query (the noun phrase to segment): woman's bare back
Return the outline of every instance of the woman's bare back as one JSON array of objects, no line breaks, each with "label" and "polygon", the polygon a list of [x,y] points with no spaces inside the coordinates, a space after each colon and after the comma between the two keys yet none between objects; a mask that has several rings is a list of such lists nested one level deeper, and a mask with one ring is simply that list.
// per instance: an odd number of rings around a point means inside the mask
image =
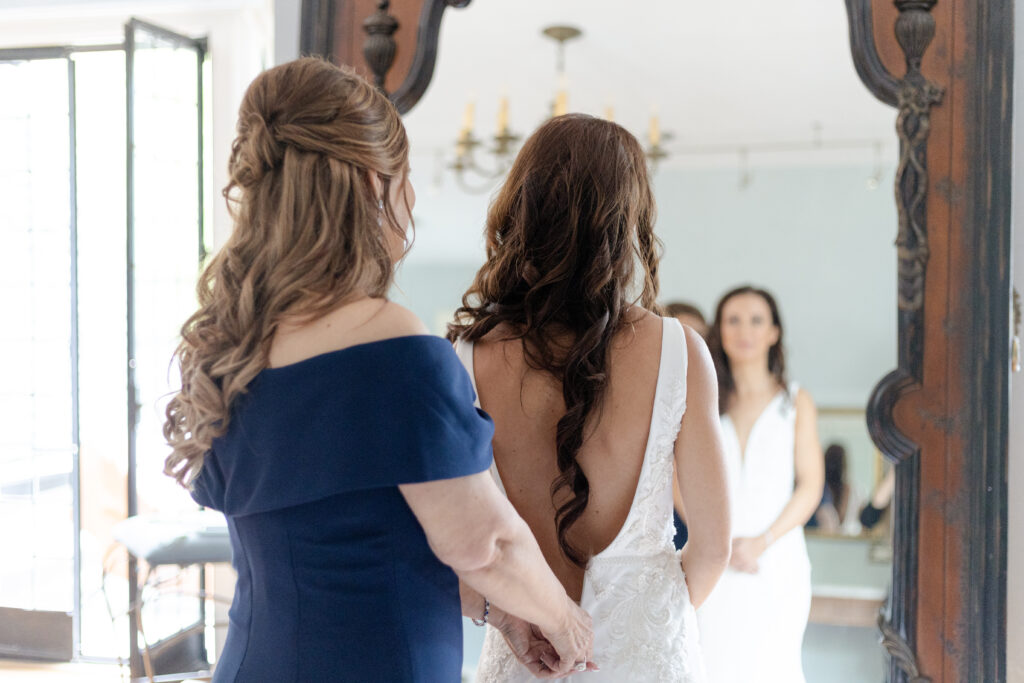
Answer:
[{"label": "woman's bare back", "polygon": [[[520,341],[504,341],[500,327],[474,345],[473,367],[481,406],[495,421],[494,460],[510,501],[532,530],[550,566],[573,598],[579,600],[583,585],[583,570],[567,559],[560,550],[555,527],[555,509],[551,497],[551,485],[559,473],[556,461],[555,436],[558,422],[565,413],[561,384],[545,373],[532,370],[526,365]],[[612,344],[609,363],[609,380],[599,418],[589,421],[584,442],[577,459],[591,486],[588,506],[569,532],[569,540],[592,557],[604,549],[615,539],[624,524],[634,498],[647,444],[660,363],[663,328],[662,318],[635,306]]]}]

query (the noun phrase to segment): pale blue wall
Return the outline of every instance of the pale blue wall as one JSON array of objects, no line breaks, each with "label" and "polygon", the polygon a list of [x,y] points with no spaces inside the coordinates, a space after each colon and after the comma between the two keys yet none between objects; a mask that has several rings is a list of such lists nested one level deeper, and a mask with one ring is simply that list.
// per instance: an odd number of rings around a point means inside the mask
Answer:
[{"label": "pale blue wall", "polygon": [[[865,180],[872,169],[861,167],[755,169],[751,185],[741,192],[735,169],[662,170],[654,178],[659,211],[657,231],[666,245],[661,272],[663,300],[685,297],[710,312],[719,295],[735,284],[749,281],[766,286],[777,294],[784,318],[791,376],[810,389],[822,406],[863,406],[874,383],[895,366],[895,255],[896,213],[888,175],[878,190],[868,191]],[[456,193],[450,184],[438,191],[421,185],[416,210],[417,232],[415,248],[399,272],[395,300],[413,309],[434,332],[441,333],[483,258],[481,234],[488,196]],[[844,670],[851,683],[881,680],[884,662],[874,629],[848,629],[811,625],[805,643],[804,662],[809,683],[833,681],[837,670]],[[478,655],[483,633],[466,621],[466,663],[472,669]],[[815,583],[841,583],[843,579],[830,569],[831,563],[818,556],[814,569]],[[886,568],[869,567],[874,584]]]},{"label": "pale blue wall", "polygon": [[[750,187],[740,191],[735,169],[663,170],[654,177],[659,211],[657,231],[666,245],[661,269],[662,299],[684,298],[696,302],[710,315],[719,295],[735,284],[750,281],[767,287],[777,295],[783,314],[791,377],[810,389],[822,406],[864,406],[873,385],[895,365],[896,305],[895,207],[887,176],[879,190],[866,190],[866,167],[798,168],[756,169]],[[435,331],[440,332],[483,258],[481,235],[487,197],[460,195],[448,187],[438,194],[421,191],[416,211],[417,245],[399,273],[396,300],[412,308]]]}]

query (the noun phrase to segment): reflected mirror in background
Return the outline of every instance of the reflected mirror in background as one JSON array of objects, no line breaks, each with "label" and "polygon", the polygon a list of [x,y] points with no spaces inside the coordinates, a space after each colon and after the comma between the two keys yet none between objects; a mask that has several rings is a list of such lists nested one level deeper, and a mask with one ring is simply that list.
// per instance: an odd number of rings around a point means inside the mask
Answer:
[{"label": "reflected mirror in background", "polygon": [[[657,233],[665,244],[660,274],[662,302],[689,301],[711,318],[720,295],[737,285],[751,283],[776,295],[784,322],[788,376],[810,392],[818,405],[821,447],[840,446],[845,454],[836,496],[823,489],[825,506],[806,535],[812,567],[812,609],[802,654],[807,681],[834,681],[838,670],[849,683],[882,680],[885,668],[875,620],[890,581],[891,542],[887,513],[881,512],[869,530],[861,526],[861,510],[874,496],[889,468],[868,437],[863,410],[874,384],[896,364],[896,263],[892,245],[897,219],[891,189],[896,155],[893,112],[872,97],[857,78],[850,54],[843,4],[801,0],[782,7],[746,0],[721,6],[656,0],[637,6],[602,0],[494,0],[445,15],[435,76],[423,100],[406,117],[416,189],[416,245],[399,272],[395,297],[441,334],[484,257],[482,233],[488,200],[520,142],[554,112],[580,112],[612,118],[635,134],[650,152],[658,210]],[[466,669],[474,667],[483,635],[467,629]]]}]

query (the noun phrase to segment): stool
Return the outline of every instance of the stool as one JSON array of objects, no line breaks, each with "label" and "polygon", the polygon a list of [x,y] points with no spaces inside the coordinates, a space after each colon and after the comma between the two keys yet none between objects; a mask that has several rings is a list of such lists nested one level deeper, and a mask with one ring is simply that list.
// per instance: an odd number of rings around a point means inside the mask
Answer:
[{"label": "stool", "polygon": [[181,630],[164,641],[166,645],[175,640],[195,635],[196,625],[202,630],[205,619],[205,601],[208,597],[219,602],[230,604],[230,600],[207,595],[205,589],[205,564],[231,562],[232,553],[226,518],[221,514],[210,509],[169,517],[154,515],[137,515],[124,520],[113,528],[113,537],[134,557],[145,562],[148,568],[138,590],[138,599],[128,607],[131,629],[136,629],[142,640],[142,659],[147,679],[152,683],[198,677],[207,672],[199,671],[183,674],[156,674],[153,662],[153,650],[146,637],[142,617],[145,589],[158,587],[159,583],[151,583],[156,568],[162,566],[176,566],[180,569],[200,564],[200,619],[197,624]]}]

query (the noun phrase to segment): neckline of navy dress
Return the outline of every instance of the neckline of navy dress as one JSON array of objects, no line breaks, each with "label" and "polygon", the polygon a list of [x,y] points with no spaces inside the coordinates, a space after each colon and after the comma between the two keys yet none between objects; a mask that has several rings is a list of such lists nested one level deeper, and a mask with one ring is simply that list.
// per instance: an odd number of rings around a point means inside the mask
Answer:
[{"label": "neckline of navy dress", "polygon": [[490,464],[493,422],[474,406],[475,395],[469,378],[450,344],[443,338],[427,335],[411,335],[374,341],[338,349],[259,373],[234,402],[226,433],[215,439],[193,487],[193,498],[201,504],[234,515],[253,514],[307,503],[343,493],[464,476],[486,470]]},{"label": "neckline of navy dress", "polygon": [[259,374],[279,374],[292,369],[297,369],[322,362],[332,358],[343,356],[348,352],[363,352],[377,346],[400,342],[422,341],[441,342],[446,345],[451,346],[444,338],[429,334],[418,334],[385,338],[357,344],[327,351],[284,365],[273,367],[269,366],[261,370]]}]

